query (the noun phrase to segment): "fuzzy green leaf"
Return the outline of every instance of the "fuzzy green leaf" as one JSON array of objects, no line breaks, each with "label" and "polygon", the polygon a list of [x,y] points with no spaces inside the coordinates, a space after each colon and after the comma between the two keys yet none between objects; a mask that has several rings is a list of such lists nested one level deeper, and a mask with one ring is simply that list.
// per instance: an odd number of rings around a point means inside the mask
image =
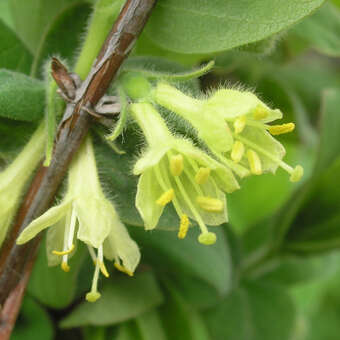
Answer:
[{"label": "fuzzy green leaf", "polygon": [[164,0],[158,3],[146,28],[147,35],[157,44],[166,49],[182,53],[211,53],[230,49],[264,39],[291,26],[309,14],[323,3],[323,0],[313,0],[309,1],[293,0],[247,0],[243,1],[235,0],[226,1],[222,0],[201,1],[193,0]]},{"label": "fuzzy green leaf", "polygon": [[0,69],[0,116],[12,119],[26,121],[37,121],[43,118],[45,99],[44,83],[29,77],[23,74],[11,71]]},{"label": "fuzzy green leaf", "polygon": [[7,25],[3,23],[0,18],[0,68],[6,68],[12,70],[28,73],[30,69],[30,66],[32,61],[32,57],[30,53],[23,43]]}]

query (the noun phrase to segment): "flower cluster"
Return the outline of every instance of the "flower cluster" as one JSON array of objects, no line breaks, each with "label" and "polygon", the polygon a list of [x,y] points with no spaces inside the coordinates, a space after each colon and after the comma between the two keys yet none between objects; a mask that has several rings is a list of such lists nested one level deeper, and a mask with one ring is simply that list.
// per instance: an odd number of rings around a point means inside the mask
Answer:
[{"label": "flower cluster", "polygon": [[[120,134],[128,112],[143,132],[147,145],[133,167],[133,174],[139,177],[136,198],[136,207],[142,217],[146,230],[155,229],[167,204],[172,204],[179,218],[178,238],[185,238],[192,220],[196,222],[200,230],[198,241],[208,246],[216,242],[216,234],[208,230],[208,226],[215,226],[228,222],[226,195],[240,188],[238,178],[270,172],[274,174],[279,166],[288,172],[293,183],[301,179],[304,169],[299,165],[292,167],[283,161],[285,149],[273,136],[292,131],[295,124],[271,125],[273,121],[282,118],[281,110],[271,109],[252,93],[233,89],[219,89],[208,98],[198,99],[188,96],[170,84],[160,81],[153,87],[145,77],[133,73],[122,79],[120,89],[122,112],[119,127],[113,136]],[[107,277],[109,273],[103,259],[114,261],[115,268],[129,275],[133,274],[140,260],[140,253],[137,245],[130,237],[111,202],[105,197],[100,183],[91,139],[88,136],[69,168],[67,191],[62,201],[31,222],[23,231],[17,240],[18,244],[26,243],[43,230],[49,227],[46,239],[48,261],[50,265],[59,265],[66,272],[70,270],[69,258],[74,254],[77,240],[84,242],[95,265],[91,291],[86,296],[87,301],[95,302],[100,296],[97,285],[100,272]],[[41,158],[45,138],[43,124],[14,162],[0,174],[0,245],[5,236],[18,204],[23,186]],[[194,129],[202,148],[195,145],[192,140],[172,132],[156,106],[168,109],[188,122]],[[132,103],[128,105],[127,96],[131,99]]]}]

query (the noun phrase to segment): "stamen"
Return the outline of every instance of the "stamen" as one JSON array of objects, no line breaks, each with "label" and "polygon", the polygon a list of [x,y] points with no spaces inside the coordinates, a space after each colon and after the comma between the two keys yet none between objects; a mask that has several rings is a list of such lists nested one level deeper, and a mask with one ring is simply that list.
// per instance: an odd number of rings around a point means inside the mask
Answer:
[{"label": "stamen", "polygon": [[165,192],[157,199],[156,203],[159,205],[164,206],[171,202],[173,200],[174,196],[174,191],[175,190],[171,189]]},{"label": "stamen", "polygon": [[236,134],[241,133],[243,130],[246,124],[246,118],[247,117],[243,116],[239,118],[238,118],[235,120],[233,126],[234,124],[234,129]]},{"label": "stamen", "polygon": [[262,173],[262,166],[261,161],[258,155],[255,151],[251,150],[248,150],[247,152],[247,156],[250,168],[252,174],[257,175],[261,175]]},{"label": "stamen", "polygon": [[170,170],[173,176],[178,176],[182,173],[183,169],[183,157],[181,154],[177,154],[179,155],[171,156],[170,161]]},{"label": "stamen", "polygon": [[135,274],[124,267],[124,266],[119,263],[120,262],[116,260],[114,263],[115,268],[120,271],[132,277]]},{"label": "stamen", "polygon": [[72,244],[70,249],[62,251],[53,250],[52,253],[52,254],[60,256],[69,254],[74,250],[75,246],[76,245]]},{"label": "stamen", "polygon": [[61,263],[61,268],[64,272],[68,272],[70,271],[70,267],[67,262],[63,260]]},{"label": "stamen", "polygon": [[194,217],[198,224],[202,232],[202,233],[207,232],[208,232],[208,230],[201,216],[197,210],[196,209],[188,195],[179,177],[174,177],[176,183],[180,192],[184,199],[184,200],[191,211],[193,213]]},{"label": "stamen", "polygon": [[223,211],[223,202],[220,200],[216,198],[202,196],[198,196],[196,199],[197,202],[201,209],[205,210],[209,212],[219,212]]},{"label": "stamen", "polygon": [[[86,294],[86,300],[90,302],[94,302],[100,298],[101,294],[97,291],[97,287],[99,276],[100,267],[99,262],[101,261],[96,261],[96,265],[92,282],[91,290],[90,292]],[[99,250],[98,251],[99,253]]]},{"label": "stamen", "polygon": [[268,128],[269,132],[273,135],[278,135],[288,133],[293,131],[295,127],[295,124],[293,123],[285,123],[287,124],[277,125],[273,125]]},{"label": "stamen", "polygon": [[210,175],[211,171],[211,169],[210,168],[206,168],[200,167],[198,171],[195,176],[195,182],[201,185],[206,183]]},{"label": "stamen", "polygon": [[98,256],[97,260],[99,263],[100,270],[105,277],[109,277],[109,274],[105,266],[103,256],[103,247],[101,244],[98,249]]},{"label": "stamen", "polygon": [[72,209],[71,220],[69,225],[65,228],[64,239],[64,248],[63,252],[53,251],[54,254],[59,255],[58,252],[62,257],[63,255],[61,266],[62,270],[66,272],[70,271],[70,267],[68,264],[68,254],[72,252],[74,248],[73,239],[75,229],[76,221],[76,213],[74,209]]},{"label": "stamen", "polygon": [[95,265],[96,265],[97,259],[96,254],[95,256],[95,252],[92,246],[87,245],[89,253],[91,257],[94,264]]},{"label": "stamen", "polygon": [[238,163],[242,158],[244,154],[245,150],[243,143],[239,141],[235,141],[235,142],[233,145],[231,153],[231,159],[236,163]]},{"label": "stamen", "polygon": [[183,239],[185,238],[189,228],[190,223],[187,215],[183,214],[181,217],[180,225],[178,234],[178,238]]},{"label": "stamen", "polygon": [[293,170],[290,177],[290,181],[292,182],[296,182],[300,180],[303,175],[304,171],[304,170],[301,165],[297,165]]},{"label": "stamen", "polygon": [[268,110],[266,108],[259,104],[259,106],[258,104],[253,112],[253,118],[256,120],[260,120],[264,119],[268,117]]},{"label": "stamen", "polygon": [[216,234],[212,232],[204,232],[200,234],[198,238],[199,243],[206,245],[211,245],[215,243],[216,241]]}]

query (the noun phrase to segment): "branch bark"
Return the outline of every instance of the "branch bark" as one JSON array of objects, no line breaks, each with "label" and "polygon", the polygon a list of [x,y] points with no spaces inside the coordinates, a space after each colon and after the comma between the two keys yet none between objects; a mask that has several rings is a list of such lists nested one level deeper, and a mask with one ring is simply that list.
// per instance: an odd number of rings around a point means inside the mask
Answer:
[{"label": "branch bark", "polygon": [[67,105],[63,119],[58,129],[52,161],[48,168],[41,166],[36,174],[19,210],[15,223],[2,249],[0,256],[0,304],[2,308],[0,316],[0,339],[5,340],[9,338],[17,316],[40,241],[39,237],[21,246],[16,246],[15,241],[20,232],[33,220],[46,211],[52,203],[58,188],[65,174],[73,156],[76,152],[88,131],[93,118],[88,113],[86,109],[94,107],[99,100],[105,93],[120,67],[132,48],[135,42],[145,25],[153,7],[157,0],[127,0],[106,40],[87,77],[77,91],[74,101]]}]

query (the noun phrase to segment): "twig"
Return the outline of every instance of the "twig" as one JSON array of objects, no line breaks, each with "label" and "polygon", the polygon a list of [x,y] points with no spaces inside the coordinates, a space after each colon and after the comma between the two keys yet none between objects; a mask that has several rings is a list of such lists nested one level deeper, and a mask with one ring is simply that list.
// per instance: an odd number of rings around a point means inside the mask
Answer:
[{"label": "twig", "polygon": [[0,257],[0,303],[3,307],[0,316],[0,339],[5,340],[9,339],[20,305],[40,240],[36,238],[21,246],[16,246],[15,241],[20,232],[33,220],[46,211],[52,203],[58,188],[66,172],[72,158],[88,131],[92,118],[85,110],[94,107],[107,90],[112,80],[130,51],[145,25],[153,7],[157,0],[127,0],[127,1],[106,40],[86,79],[77,90],[74,101],[67,104],[62,122],[59,127],[52,160],[49,168],[40,167],[20,208],[13,228],[2,249]]}]

